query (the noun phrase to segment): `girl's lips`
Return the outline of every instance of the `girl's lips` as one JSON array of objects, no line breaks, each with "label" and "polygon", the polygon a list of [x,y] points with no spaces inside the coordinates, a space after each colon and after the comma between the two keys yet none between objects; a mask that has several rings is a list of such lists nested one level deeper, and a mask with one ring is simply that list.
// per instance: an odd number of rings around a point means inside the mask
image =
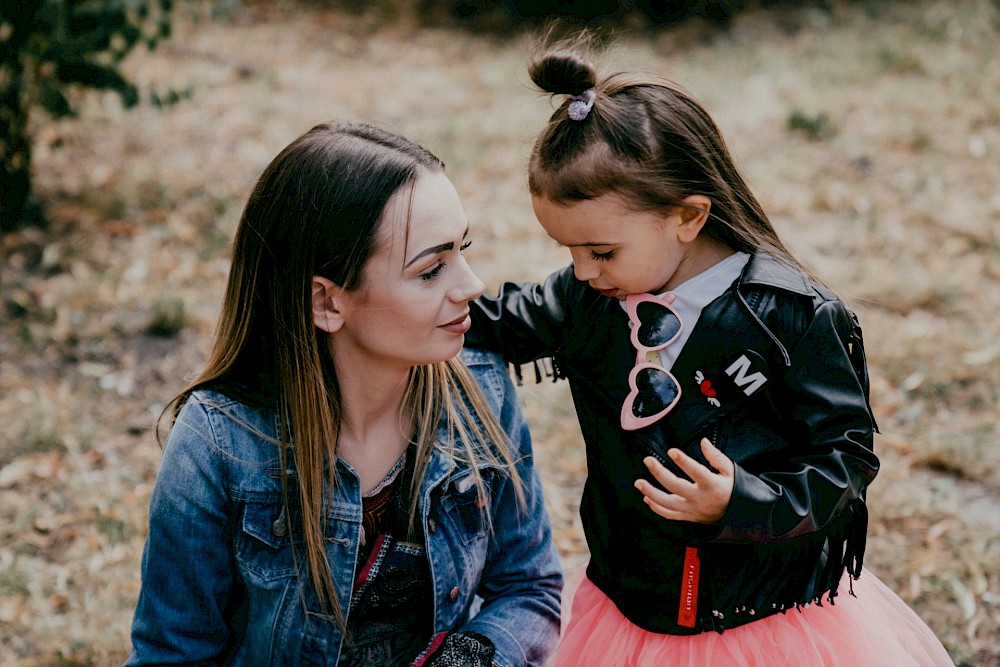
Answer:
[{"label": "girl's lips", "polygon": [[450,333],[458,335],[464,335],[471,327],[471,318],[468,313],[467,313],[451,322],[440,326],[440,328]]},{"label": "girl's lips", "polygon": [[615,297],[619,291],[617,289],[598,289],[599,292],[606,297]]}]

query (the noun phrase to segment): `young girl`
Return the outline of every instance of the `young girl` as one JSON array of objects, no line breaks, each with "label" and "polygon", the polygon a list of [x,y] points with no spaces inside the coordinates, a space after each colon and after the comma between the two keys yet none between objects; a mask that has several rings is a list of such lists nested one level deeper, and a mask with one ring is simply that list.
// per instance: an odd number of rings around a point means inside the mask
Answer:
[{"label": "young girl", "polygon": [[469,323],[468,305],[484,288],[463,257],[470,230],[456,192],[437,158],[413,142],[367,124],[320,124],[291,143],[268,165],[247,203],[234,241],[234,257],[217,334],[206,368],[172,403],[171,424],[150,506],[150,521],[128,665],[319,665],[347,667],[521,667],[542,665],[557,641],[561,576],[527,434],[505,366],[494,355],[470,350],[458,358]]},{"label": "young girl", "polygon": [[852,312],[798,263],[783,244],[734,165],[715,122],[687,93],[660,77],[617,73],[601,78],[579,53],[554,47],[531,64],[531,79],[546,92],[568,96],[535,142],[528,170],[534,212],[548,235],[571,252],[573,263],[539,284],[504,283],[497,296],[475,301],[469,341],[495,348],[516,365],[549,356],[556,376],[569,380],[587,450],[589,474],[580,512],[592,558],[567,591],[558,666],[768,665],[951,665],[942,645],[906,604],[868,572],[860,582],[867,524],[865,490],[878,471],[861,331]]}]

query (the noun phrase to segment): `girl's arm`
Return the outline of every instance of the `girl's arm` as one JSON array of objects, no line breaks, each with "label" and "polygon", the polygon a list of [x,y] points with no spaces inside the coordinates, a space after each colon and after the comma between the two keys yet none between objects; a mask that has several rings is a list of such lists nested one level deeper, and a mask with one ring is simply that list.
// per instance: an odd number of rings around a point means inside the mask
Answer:
[{"label": "girl's arm", "polygon": [[523,509],[515,495],[510,478],[504,478],[497,492],[492,495],[491,516],[493,525],[486,565],[482,573],[478,593],[483,599],[480,611],[457,632],[474,632],[488,637],[495,647],[494,662],[503,667],[541,666],[555,646],[559,635],[561,590],[563,582],[561,567],[552,540],[551,528],[543,497],[541,482],[533,461],[531,439],[506,369],[497,357],[489,355],[495,380],[501,386],[500,421],[512,442],[512,454],[524,486],[526,505]]},{"label": "girl's arm", "polygon": [[471,304],[472,329],[466,334],[466,345],[480,347],[499,353],[507,363],[520,364],[551,356],[555,352],[572,310],[585,291],[585,286],[574,278],[572,265],[552,274],[542,283],[507,282],[502,284],[496,296],[482,296]]},{"label": "girl's arm", "polygon": [[226,607],[233,584],[231,556],[225,537],[231,510],[225,488],[221,451],[212,440],[207,415],[201,405],[188,400],[169,433],[151,500],[148,533],[141,565],[142,584],[132,626],[132,650],[125,666],[181,664],[185,665],[218,664],[230,638],[231,630],[226,618]]},{"label": "girl's arm", "polygon": [[867,373],[863,367],[856,372],[851,356],[863,356],[862,341],[853,316],[839,299],[820,304],[797,345],[790,350],[791,362],[773,399],[782,419],[793,426],[787,446],[769,456],[763,456],[736,467],[734,493],[716,539],[734,542],[762,542],[793,538],[825,528],[854,499],[861,498],[879,469],[879,462],[873,450],[875,423],[869,407]]}]

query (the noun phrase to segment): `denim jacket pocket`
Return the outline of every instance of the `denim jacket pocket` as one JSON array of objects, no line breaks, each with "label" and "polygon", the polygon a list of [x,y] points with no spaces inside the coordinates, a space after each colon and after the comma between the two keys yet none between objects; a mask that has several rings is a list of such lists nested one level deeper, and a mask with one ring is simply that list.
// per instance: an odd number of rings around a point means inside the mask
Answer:
[{"label": "denim jacket pocket", "polygon": [[280,502],[248,502],[243,507],[240,529],[236,538],[236,558],[242,567],[264,581],[271,581],[293,577],[296,573],[295,562],[292,552],[292,524],[287,511],[284,510]]},{"label": "denim jacket pocket", "polygon": [[466,544],[471,544],[486,536],[489,526],[488,509],[490,505],[491,483],[491,471],[482,470],[484,490],[479,489],[471,472],[452,479],[446,484],[441,501],[443,511]]}]

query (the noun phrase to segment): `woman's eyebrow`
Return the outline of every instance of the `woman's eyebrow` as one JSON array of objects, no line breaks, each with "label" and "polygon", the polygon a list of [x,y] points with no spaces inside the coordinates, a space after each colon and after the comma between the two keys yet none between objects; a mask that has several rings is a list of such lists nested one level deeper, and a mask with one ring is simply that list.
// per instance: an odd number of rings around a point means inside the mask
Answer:
[{"label": "woman's eyebrow", "polygon": [[[404,265],[404,269],[408,268],[413,264],[423,257],[436,254],[441,252],[453,250],[454,246],[453,242],[442,243],[428,248],[420,252]],[[468,236],[469,228],[467,225],[462,237],[463,241]]]},{"label": "woman's eyebrow", "polygon": [[447,243],[436,245],[423,250],[410,260],[404,267],[404,269],[409,267],[423,257],[454,249],[454,242],[447,242]]}]

